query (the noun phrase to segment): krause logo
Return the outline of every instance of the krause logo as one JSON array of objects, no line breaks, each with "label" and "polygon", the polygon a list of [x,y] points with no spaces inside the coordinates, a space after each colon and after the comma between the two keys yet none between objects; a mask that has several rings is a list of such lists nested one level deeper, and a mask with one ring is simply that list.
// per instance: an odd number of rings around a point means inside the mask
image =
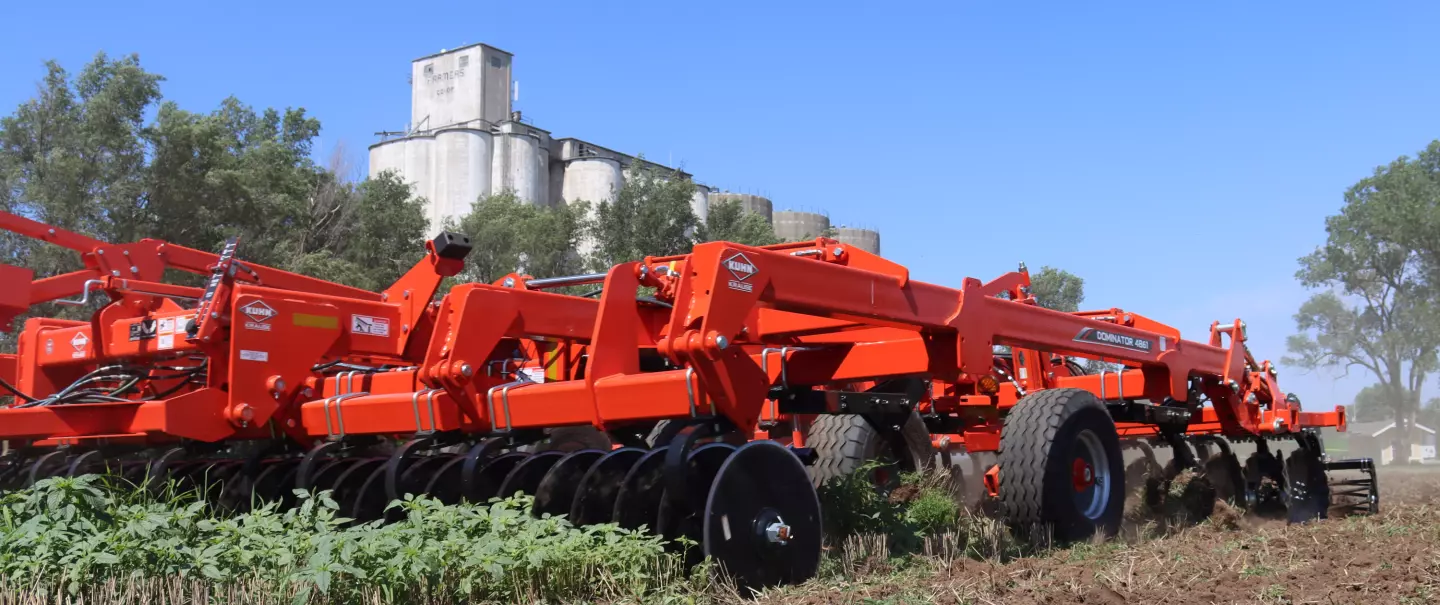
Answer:
[{"label": "krause logo", "polygon": [[244,323],[245,328],[253,330],[270,331],[271,325],[266,323],[278,313],[262,301],[257,300],[241,307],[240,312],[250,320]]},{"label": "krause logo", "polygon": [[723,265],[733,278],[727,282],[728,287],[734,290],[746,292],[753,292],[754,284],[747,282],[750,278],[757,274],[758,270],[752,262],[742,253],[737,253],[723,261]]}]

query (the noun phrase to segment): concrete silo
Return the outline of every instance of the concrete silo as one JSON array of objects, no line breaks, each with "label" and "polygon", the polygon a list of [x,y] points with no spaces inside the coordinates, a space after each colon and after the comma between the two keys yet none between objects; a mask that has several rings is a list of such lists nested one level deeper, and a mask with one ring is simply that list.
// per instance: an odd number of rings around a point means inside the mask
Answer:
[{"label": "concrete silo", "polygon": [[773,223],[773,205],[770,199],[760,196],[747,194],[726,192],[711,193],[710,200],[711,205],[730,202],[738,202],[744,211],[762,216],[769,223]]},{"label": "concrete silo", "polygon": [[775,211],[773,215],[773,223],[775,234],[781,241],[799,241],[810,240],[820,236],[831,226],[828,217],[822,214],[799,211]]},{"label": "concrete silo", "polygon": [[434,135],[434,160],[433,187],[430,210],[432,229],[438,227],[444,219],[461,217],[469,213],[473,205],[479,198],[490,194],[493,156],[493,136],[489,131],[465,128],[441,130]]},{"label": "concrete silo", "polygon": [[704,185],[696,184],[694,194],[692,195],[691,204],[692,211],[701,224],[708,220],[710,203],[711,189]]},{"label": "concrete silo", "polygon": [[491,181],[493,194],[511,189],[520,200],[537,205],[550,205],[550,157],[548,132],[527,126],[518,121],[519,115],[516,111],[512,119],[499,124],[495,136],[495,150]]},{"label": "concrete silo", "polygon": [[579,157],[565,161],[564,174],[562,189],[562,199],[567,203],[583,200],[593,204],[610,201],[623,184],[621,164],[617,159],[601,157]]},{"label": "concrete silo", "polygon": [[880,240],[880,235],[878,231],[869,229],[846,227],[841,226],[835,230],[835,239],[847,245],[858,248],[877,255],[881,255]]}]

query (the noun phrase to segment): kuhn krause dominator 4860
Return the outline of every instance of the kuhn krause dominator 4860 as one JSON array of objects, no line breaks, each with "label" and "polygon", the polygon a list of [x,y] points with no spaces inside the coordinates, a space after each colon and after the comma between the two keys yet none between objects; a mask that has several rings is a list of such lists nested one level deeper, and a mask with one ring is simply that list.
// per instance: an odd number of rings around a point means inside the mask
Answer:
[{"label": "kuhn krause dominator 4860", "polygon": [[[217,255],[156,241],[112,245],[4,213],[0,227],[80,252],[85,270],[33,281],[29,270],[0,265],[0,319],[9,320],[46,301],[90,304],[91,320],[27,319],[15,355],[0,356],[0,379],[15,401],[0,411],[0,435],[10,447],[0,474],[10,488],[52,476],[106,471],[142,483],[172,479],[209,487],[216,504],[243,511],[255,498],[288,501],[296,488],[330,489],[346,515],[361,520],[384,518],[387,503],[408,493],[426,493],[448,502],[530,493],[537,513],[566,514],[576,524],[609,522],[692,538],[745,586],[800,581],[816,572],[822,540],[816,484],[876,457],[913,469],[949,452],[999,452],[983,480],[1010,524],[1049,526],[1061,540],[1117,531],[1126,481],[1121,442],[1169,444],[1177,466],[1205,466],[1218,494],[1244,505],[1278,507],[1297,519],[1322,516],[1332,503],[1326,470],[1360,469],[1369,475],[1334,489],[1367,510],[1377,503],[1369,461],[1326,462],[1315,429],[1345,426],[1344,411],[1307,412],[1278,389],[1274,367],[1249,355],[1240,321],[1212,325],[1205,341],[1184,340],[1175,329],[1127,311],[1062,313],[1035,306],[1024,269],[987,282],[967,278],[958,290],[912,280],[903,266],[826,239],[758,248],[720,242],[701,244],[686,255],[619,264],[604,274],[545,279],[512,274],[495,284],[460,284],[436,299],[441,280],[458,272],[471,245],[465,237],[445,233],[428,244],[425,257],[385,292],[369,292],[239,261],[232,241]],[[203,288],[163,283],[166,267],[209,276]],[[1227,437],[1259,444],[1243,466],[1228,447]],[[1119,370],[1085,374],[1077,360],[1103,359]],[[1287,459],[1265,445],[1281,437],[1299,442]],[[592,295],[564,295],[545,290],[589,284],[600,286]]]}]

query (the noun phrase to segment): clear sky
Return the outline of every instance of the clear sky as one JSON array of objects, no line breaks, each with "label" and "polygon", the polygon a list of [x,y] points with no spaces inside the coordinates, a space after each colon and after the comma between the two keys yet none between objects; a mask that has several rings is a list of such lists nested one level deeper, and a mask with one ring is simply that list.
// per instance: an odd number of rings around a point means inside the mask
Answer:
[{"label": "clear sky", "polygon": [[[409,60],[468,43],[485,42],[514,53],[521,108],[540,128],[683,166],[705,184],[766,194],[778,209],[824,209],[835,223],[879,228],[885,255],[911,267],[919,279],[958,286],[965,275],[988,279],[1022,262],[1062,267],[1086,278],[1087,308],[1119,306],[1170,323],[1192,338],[1203,338],[1211,320],[1246,319],[1256,355],[1278,360],[1305,292],[1293,279],[1298,259],[1324,240],[1323,217],[1339,210],[1344,189],[1390,159],[1414,153],[1440,134],[1440,79],[1436,78],[1435,32],[1440,30],[1440,3],[1432,2],[823,2],[399,2],[264,0],[237,2],[7,2],[0,45],[0,112],[31,97],[48,58],[76,70],[97,52],[139,55],[145,68],[167,76],[163,94],[189,110],[207,111],[231,94],[254,106],[302,106],[323,122],[322,156],[342,141],[362,162],[377,130],[402,130],[409,115]],[[1369,380],[1281,370],[1281,384],[1314,409],[1349,401]]]}]

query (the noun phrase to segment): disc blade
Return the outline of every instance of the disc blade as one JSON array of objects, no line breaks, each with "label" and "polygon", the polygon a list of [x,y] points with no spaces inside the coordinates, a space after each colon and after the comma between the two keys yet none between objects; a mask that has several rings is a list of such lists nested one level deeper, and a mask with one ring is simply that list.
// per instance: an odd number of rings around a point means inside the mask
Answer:
[{"label": "disc blade", "polygon": [[801,462],[786,448],[770,441],[754,441],[740,447],[724,462],[715,478],[706,504],[703,537],[704,554],[713,558],[724,572],[734,579],[741,590],[801,582],[813,576],[817,571],[821,554],[821,515],[818,497]]},{"label": "disc blade", "polygon": [[606,454],[591,466],[580,480],[569,513],[571,524],[580,525],[607,523],[613,520],[616,499],[625,476],[638,460],[646,454],[646,450],[638,448],[620,448]]},{"label": "disc blade", "polygon": [[565,456],[552,466],[538,485],[532,514],[538,517],[545,514],[554,516],[568,514],[574,502],[576,492],[581,480],[589,470],[606,452],[601,450],[592,449],[576,451]]},{"label": "disc blade", "polygon": [[[674,540],[683,536],[699,542],[703,532],[703,515],[708,495],[715,478],[724,462],[736,450],[735,446],[724,443],[708,443],[695,448],[687,458],[685,472],[686,493],[678,498],[666,489],[658,510],[654,528],[677,549],[681,546]],[[692,565],[699,562],[700,556],[698,551],[693,554],[694,561],[686,561]]]},{"label": "disc blade", "polygon": [[434,475],[424,489],[426,494],[446,504],[456,504],[460,501],[462,487],[460,477],[465,459],[464,455],[455,455],[450,458]]},{"label": "disc blade", "polygon": [[548,471],[567,454],[560,451],[545,451],[533,455],[521,462],[507,475],[498,492],[498,496],[502,498],[508,498],[521,493],[533,495],[537,492],[540,483]]},{"label": "disc blade", "polygon": [[627,529],[637,529],[644,526],[654,530],[653,524],[657,518],[659,506],[663,496],[663,471],[665,456],[668,450],[668,446],[648,451],[631,467],[622,480],[613,511],[612,520]]},{"label": "disc blade", "polygon": [[466,495],[469,501],[477,503],[485,503],[497,496],[506,477],[520,463],[532,455],[521,452],[513,452],[498,456],[482,463],[477,469],[471,482],[474,491]]}]

